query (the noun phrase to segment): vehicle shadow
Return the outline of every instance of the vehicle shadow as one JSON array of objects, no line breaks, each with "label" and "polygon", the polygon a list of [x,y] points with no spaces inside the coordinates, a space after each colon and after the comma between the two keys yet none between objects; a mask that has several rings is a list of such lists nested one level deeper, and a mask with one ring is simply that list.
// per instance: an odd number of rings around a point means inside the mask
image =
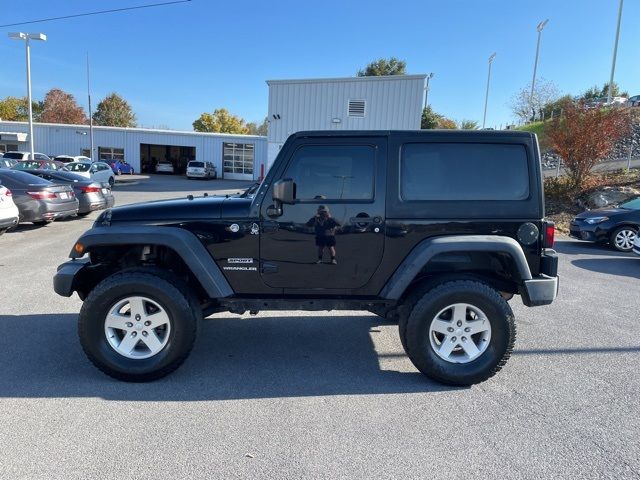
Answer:
[{"label": "vehicle shadow", "polygon": [[640,279],[640,258],[631,258],[627,257],[615,258],[605,258],[577,259],[571,261],[572,265],[582,269],[588,270],[594,272],[619,276],[623,276]]},{"label": "vehicle shadow", "polygon": [[[377,334],[375,326],[385,325],[384,320],[374,316],[272,317],[245,318],[221,316],[203,321],[193,353],[181,368],[169,376],[153,383],[137,384],[116,381],[103,374],[91,365],[84,355],[77,339],[75,314],[48,314],[38,315],[0,316],[4,346],[0,351],[0,397],[99,397],[111,400],[186,401],[242,399],[333,395],[419,393],[456,390],[433,382],[415,370],[408,372],[381,369],[381,360],[386,368],[393,368],[398,364],[376,353],[371,336]],[[395,362],[408,361],[399,357]]]}]

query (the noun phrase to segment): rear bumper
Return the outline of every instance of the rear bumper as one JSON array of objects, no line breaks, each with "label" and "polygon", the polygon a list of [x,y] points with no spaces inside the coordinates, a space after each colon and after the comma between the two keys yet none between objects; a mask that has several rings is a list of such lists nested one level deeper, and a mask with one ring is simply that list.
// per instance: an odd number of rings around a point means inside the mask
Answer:
[{"label": "rear bumper", "polygon": [[55,292],[59,295],[69,297],[72,295],[75,289],[75,283],[76,279],[82,270],[90,264],[90,259],[80,259],[68,261],[58,266],[58,270],[53,279],[53,287]]},{"label": "rear bumper", "polygon": [[557,296],[559,285],[559,279],[557,276],[551,277],[544,275],[540,275],[532,279],[524,281],[523,288],[521,292],[522,300],[525,305],[530,307],[548,305],[552,303]]},{"label": "rear bumper", "polygon": [[19,218],[16,214],[16,216],[7,218],[0,218],[0,229],[5,229],[15,227],[17,224],[18,226]]}]

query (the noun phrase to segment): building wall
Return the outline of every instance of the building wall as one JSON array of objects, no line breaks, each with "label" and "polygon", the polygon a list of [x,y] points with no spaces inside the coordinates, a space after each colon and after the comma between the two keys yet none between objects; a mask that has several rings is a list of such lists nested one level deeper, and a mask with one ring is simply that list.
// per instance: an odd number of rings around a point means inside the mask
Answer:
[{"label": "building wall", "polygon": [[[134,167],[135,171],[140,172],[140,144],[151,144],[195,147],[197,160],[212,160],[217,167],[219,175],[223,174],[222,153],[224,142],[255,143],[254,180],[259,178],[262,164],[266,165],[267,153],[267,142],[265,137],[246,135],[235,135],[144,129],[130,129],[111,127],[94,127],[94,137],[95,159],[98,147],[124,148],[125,159]],[[34,123],[35,151],[52,156],[59,155],[81,155],[83,149],[90,149],[89,127],[85,125],[67,125]],[[0,132],[28,132],[28,124],[24,122],[0,122]],[[28,142],[18,143],[19,150],[28,150]]]},{"label": "building wall", "polygon": [[[266,81],[269,86],[269,107],[268,111],[269,129],[268,135],[269,149],[269,162],[272,162],[284,141],[293,133],[304,130],[383,130],[387,129],[408,130],[419,129],[424,91],[425,75],[405,75],[401,76],[369,77],[359,77],[331,79],[285,80]],[[366,111],[364,117],[348,116],[348,100],[366,100]]]}]

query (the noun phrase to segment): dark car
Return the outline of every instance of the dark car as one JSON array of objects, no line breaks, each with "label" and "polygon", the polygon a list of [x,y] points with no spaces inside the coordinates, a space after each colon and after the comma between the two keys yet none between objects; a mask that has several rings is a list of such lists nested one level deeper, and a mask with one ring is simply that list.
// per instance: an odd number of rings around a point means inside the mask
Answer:
[{"label": "dark car", "polygon": [[12,191],[14,201],[19,210],[20,222],[31,222],[35,224],[44,224],[54,220],[77,215],[79,205],[72,188],[66,184],[54,183],[22,171],[14,170],[0,169],[0,183]]},{"label": "dark car", "polygon": [[13,167],[14,169],[19,170],[32,170],[37,169],[56,170],[60,170],[64,168],[65,164],[59,161],[47,160],[23,160],[17,162]]},{"label": "dark car", "polygon": [[102,184],[73,173],[64,171],[42,170],[28,170],[27,172],[49,181],[56,183],[60,183],[69,184],[74,190],[75,195],[79,202],[79,207],[78,214],[81,215],[87,214],[93,211],[111,207],[114,205],[115,201],[109,183]]},{"label": "dark car", "polygon": [[640,196],[612,208],[606,208],[586,211],[576,216],[570,225],[570,235],[577,239],[605,244],[607,243],[617,251],[628,252],[632,250],[634,242],[640,228]]},{"label": "dark car", "polygon": [[120,380],[149,381],[168,375],[184,361],[193,346],[200,320],[216,312],[256,313],[260,310],[367,310],[398,323],[400,340],[412,364],[425,375],[445,384],[468,385],[487,380],[504,366],[515,345],[515,319],[508,300],[518,294],[527,307],[551,304],[558,294],[557,255],[553,250],[554,224],[546,221],[538,141],[533,133],[512,131],[338,131],[298,132],[287,139],[256,194],[243,197],[193,197],[106,209],[70,249],[71,260],[60,266],[54,278],[54,291],[66,297],[76,292],[84,302],[78,319],[79,339],[88,357],[100,370]]}]

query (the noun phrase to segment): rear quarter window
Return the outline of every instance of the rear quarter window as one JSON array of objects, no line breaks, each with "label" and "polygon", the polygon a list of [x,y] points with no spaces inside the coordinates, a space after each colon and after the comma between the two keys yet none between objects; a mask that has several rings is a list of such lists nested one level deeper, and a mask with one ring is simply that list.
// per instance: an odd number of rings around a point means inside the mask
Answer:
[{"label": "rear quarter window", "polygon": [[400,161],[400,196],[403,201],[514,201],[528,199],[530,182],[526,147],[522,145],[514,144],[470,143],[407,143],[402,146]]}]

